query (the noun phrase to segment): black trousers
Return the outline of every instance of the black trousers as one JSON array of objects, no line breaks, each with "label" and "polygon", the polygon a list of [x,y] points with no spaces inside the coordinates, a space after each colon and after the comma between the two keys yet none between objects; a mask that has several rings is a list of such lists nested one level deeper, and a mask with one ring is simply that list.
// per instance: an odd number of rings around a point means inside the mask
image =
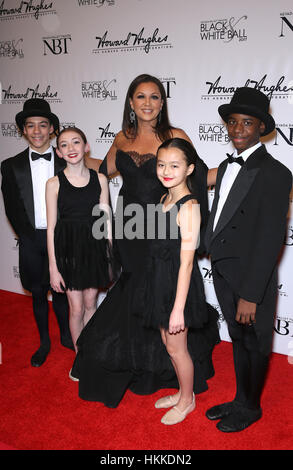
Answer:
[{"label": "black trousers", "polygon": [[[24,287],[30,291],[32,295],[33,311],[40,337],[40,342],[42,346],[49,347],[50,343],[48,321],[48,316],[49,306],[47,296],[50,289],[48,267],[47,242],[47,230],[36,230],[33,238],[26,236],[21,236],[19,242],[19,247],[20,271],[21,279],[25,279]],[[60,331],[61,338],[71,338],[69,327],[69,311],[67,298],[66,294],[57,293],[51,289],[53,309],[56,315]]]},{"label": "black trousers", "polygon": [[261,394],[264,386],[269,359],[269,355],[262,352],[254,326],[242,325],[235,320],[239,297],[232,289],[230,285],[221,274],[216,263],[212,265],[213,278],[215,291],[224,317],[227,322],[228,330],[233,346],[233,355],[236,380],[236,391],[235,400],[241,403],[246,407],[255,409],[260,407]]}]

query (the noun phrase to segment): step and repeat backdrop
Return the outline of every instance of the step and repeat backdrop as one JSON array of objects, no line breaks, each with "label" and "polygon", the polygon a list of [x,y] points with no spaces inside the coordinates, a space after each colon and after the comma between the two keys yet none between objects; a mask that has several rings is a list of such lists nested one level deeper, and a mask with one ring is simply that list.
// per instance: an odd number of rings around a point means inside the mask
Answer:
[{"label": "step and repeat backdrop", "polygon": [[[249,0],[237,4],[231,0],[216,1],[173,0],[0,0],[1,128],[0,161],[18,153],[26,147],[26,141],[19,133],[15,123],[15,116],[23,107],[24,101],[30,98],[45,98],[50,104],[52,111],[58,115],[62,126],[76,125],[86,132],[91,148],[91,157],[103,160],[121,126],[125,95],[130,82],[140,73],[148,73],[161,79],[166,89],[170,118],[173,125],[184,129],[209,167],[217,167],[231,149],[225,126],[218,114],[218,106],[229,101],[235,89],[241,85],[256,88],[267,94],[271,100],[271,110],[276,122],[276,131],[263,141],[272,155],[293,170],[293,67],[291,55],[293,40],[293,6],[291,0],[273,2]],[[288,229],[279,269],[279,291],[276,315],[273,351],[292,356],[293,351],[293,221],[289,210]],[[2,198],[0,202],[1,231],[0,255],[1,259],[0,288],[25,294],[19,280],[18,257],[18,241],[6,218]],[[208,301],[219,310],[221,335],[224,340],[230,340],[214,291],[209,259],[203,258],[200,263]],[[122,181],[119,175],[110,182],[111,195],[114,205]],[[213,199],[213,187],[209,192],[210,204]]]}]

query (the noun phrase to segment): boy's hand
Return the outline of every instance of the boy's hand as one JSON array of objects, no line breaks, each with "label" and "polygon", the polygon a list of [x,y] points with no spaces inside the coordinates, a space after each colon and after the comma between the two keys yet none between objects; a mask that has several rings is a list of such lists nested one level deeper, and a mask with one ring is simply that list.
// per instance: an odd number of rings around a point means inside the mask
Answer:
[{"label": "boy's hand", "polygon": [[238,302],[238,304],[236,316],[236,321],[242,324],[249,325],[253,323],[255,323],[255,319],[256,309],[257,304],[252,302],[247,301],[241,298],[240,298]]}]

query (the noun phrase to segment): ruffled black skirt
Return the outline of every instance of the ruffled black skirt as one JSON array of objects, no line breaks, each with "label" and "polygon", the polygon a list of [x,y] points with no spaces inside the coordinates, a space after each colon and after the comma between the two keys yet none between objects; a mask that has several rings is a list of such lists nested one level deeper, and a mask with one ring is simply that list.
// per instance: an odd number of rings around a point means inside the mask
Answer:
[{"label": "ruffled black skirt", "polygon": [[109,286],[113,278],[111,248],[108,241],[104,238],[98,240],[93,237],[92,233],[93,219],[59,219],[56,224],[54,237],[55,251],[57,266],[65,282],[67,289],[74,290],[82,290],[88,288],[105,288]]},{"label": "ruffled black skirt", "polygon": [[[170,316],[173,308],[176,296],[180,256],[178,252],[178,247],[167,243],[162,248],[162,244],[153,243],[152,249],[148,258],[144,280],[141,290],[141,303],[144,307],[141,311],[143,314],[143,324],[147,327],[168,329]],[[203,328],[208,321],[209,316],[208,307],[205,297],[203,282],[196,259],[194,259],[194,263],[190,281],[190,285],[184,309],[184,315],[185,327],[198,329]]]},{"label": "ruffled black skirt", "polygon": [[[143,281],[141,273],[123,273],[84,328],[77,342],[78,352],[73,368],[73,375],[79,377],[79,397],[85,400],[102,402],[109,407],[117,407],[127,389],[138,394],[149,394],[164,388],[178,388],[178,382],[175,372],[158,329],[148,328],[142,324],[143,310],[139,311],[135,293]],[[212,360],[212,353],[215,345],[220,341],[218,327],[218,312],[207,303],[207,320],[202,328],[188,330],[188,348],[194,364],[194,392],[198,394],[208,390],[207,380],[213,376],[214,372]]]}]

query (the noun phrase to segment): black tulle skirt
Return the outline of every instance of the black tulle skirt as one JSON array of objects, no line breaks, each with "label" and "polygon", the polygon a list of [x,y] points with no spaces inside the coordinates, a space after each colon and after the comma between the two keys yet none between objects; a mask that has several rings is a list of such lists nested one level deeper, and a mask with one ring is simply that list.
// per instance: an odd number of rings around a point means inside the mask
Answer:
[{"label": "black tulle skirt", "polygon": [[[175,372],[158,330],[144,326],[142,320],[143,312],[138,312],[137,297],[134,293],[143,281],[141,273],[123,273],[84,328],[77,342],[78,352],[73,368],[73,375],[79,377],[79,397],[85,400],[102,402],[109,407],[117,407],[127,389],[138,394],[149,394],[163,388],[178,388],[178,382]],[[212,353],[215,345],[219,342],[218,322],[218,312],[207,303],[207,315],[206,322],[202,328],[194,329],[190,328],[188,335],[188,348],[194,364],[194,393],[202,393],[208,389],[207,380],[213,376],[214,372],[212,360]]]},{"label": "black tulle skirt", "polygon": [[[164,241],[164,245],[153,243],[151,251],[146,263],[146,270],[141,289],[141,301],[136,300],[137,304],[143,306],[141,309],[143,324],[147,327],[168,329],[170,316],[175,302],[177,287],[178,276],[180,265],[180,256],[177,246]],[[196,258],[195,258],[190,280],[190,284],[184,310],[184,317],[185,327],[198,329],[203,328],[208,321],[209,317],[208,304],[206,303],[203,282],[199,269]]]},{"label": "black tulle skirt", "polygon": [[98,240],[93,237],[92,232],[93,220],[91,219],[58,219],[55,229],[54,239],[56,260],[58,269],[64,279],[67,289],[74,290],[82,290],[88,288],[105,288],[109,286],[113,277],[112,264],[111,248],[108,241],[104,238]]}]

